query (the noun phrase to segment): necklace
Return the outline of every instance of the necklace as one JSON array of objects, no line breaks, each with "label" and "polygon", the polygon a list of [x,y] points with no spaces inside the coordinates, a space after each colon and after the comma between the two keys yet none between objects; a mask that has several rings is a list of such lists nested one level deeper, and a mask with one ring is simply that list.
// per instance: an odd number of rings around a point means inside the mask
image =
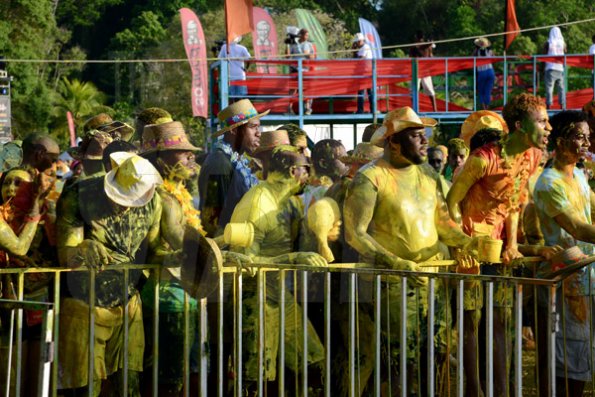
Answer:
[{"label": "necklace", "polygon": [[196,210],[192,205],[192,198],[190,194],[182,183],[174,183],[173,181],[166,179],[162,186],[164,190],[173,196],[180,205],[187,225],[199,231],[204,237],[207,233],[203,230],[200,219],[200,211]]}]

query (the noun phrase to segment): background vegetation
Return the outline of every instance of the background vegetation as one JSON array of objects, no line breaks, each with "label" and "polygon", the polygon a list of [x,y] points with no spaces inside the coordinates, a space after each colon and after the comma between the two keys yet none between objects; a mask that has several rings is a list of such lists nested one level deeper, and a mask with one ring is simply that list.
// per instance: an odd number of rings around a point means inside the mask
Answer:
[{"label": "background vegetation", "polygon": [[[0,4],[0,55],[10,59],[46,59],[55,60],[185,58],[177,9],[183,7],[193,8],[201,20],[209,47],[224,36],[223,0],[3,0]],[[78,124],[99,111],[108,110],[120,119],[131,121],[136,111],[149,106],[161,106],[189,125],[199,139],[205,122],[192,119],[187,94],[191,82],[187,63],[125,63],[115,64],[79,63],[29,63],[11,62],[6,66],[13,77],[13,118],[14,132],[17,137],[32,131],[49,131],[65,144],[67,138],[65,113],[68,109],[75,115]],[[329,36],[329,51],[349,48],[351,35],[358,31],[358,16],[377,24],[384,46],[411,42],[417,30],[436,40],[503,31],[504,0],[274,0],[254,0],[255,5],[267,8],[277,24],[279,40],[283,41],[285,25],[296,25],[293,9],[302,8],[313,10]],[[595,3],[591,0],[517,0],[517,17],[522,28],[553,24],[589,18],[595,16]],[[585,53],[595,32],[595,23],[570,26],[563,29],[570,53]],[[510,54],[538,54],[547,38],[547,29],[520,35],[510,48]],[[437,46],[436,55],[470,55],[473,42],[458,42]],[[502,54],[502,39],[493,42],[496,54]],[[385,56],[403,56],[405,51],[385,51]],[[251,41],[247,37],[243,43],[251,48]]]}]

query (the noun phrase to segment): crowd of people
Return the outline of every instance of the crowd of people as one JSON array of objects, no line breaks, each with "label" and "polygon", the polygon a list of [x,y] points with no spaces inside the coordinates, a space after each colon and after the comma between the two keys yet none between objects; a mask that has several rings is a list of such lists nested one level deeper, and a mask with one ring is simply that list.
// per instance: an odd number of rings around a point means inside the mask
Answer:
[{"label": "crowd of people", "polygon": [[[88,380],[89,326],[94,328],[94,395],[119,395],[125,354],[128,362],[128,395],[144,395],[150,392],[155,310],[158,304],[159,395],[179,396],[183,389],[185,326],[190,330],[190,373],[198,372],[197,315],[191,315],[185,325],[185,304],[196,314],[197,298],[208,297],[209,352],[222,351],[225,375],[233,347],[232,327],[218,323],[218,301],[207,287],[199,295],[184,274],[188,242],[210,241],[225,263],[245,269],[242,323],[243,377],[247,393],[256,392],[261,351],[264,381],[274,384],[281,370],[297,377],[305,354],[314,395],[323,382],[333,382],[339,395],[349,395],[347,347],[350,342],[348,305],[342,303],[340,276],[332,278],[332,323],[337,336],[330,346],[323,346],[324,312],[320,299],[309,299],[306,325],[296,282],[287,280],[286,300],[280,301],[279,274],[267,273],[263,346],[258,339],[260,324],[255,264],[293,264],[324,268],[331,262],[363,262],[374,268],[414,271],[407,279],[407,313],[400,313],[401,279],[391,276],[382,281],[381,325],[383,334],[382,394],[398,392],[399,356],[407,355],[410,393],[422,395],[426,383],[414,380],[415,369],[423,371],[427,344],[434,343],[440,361],[449,360],[452,288],[445,282],[436,286],[436,341],[427,341],[428,271],[514,276],[512,263],[526,255],[544,257],[535,275],[550,273],[560,255],[574,248],[574,259],[594,254],[595,231],[590,218],[595,196],[588,182],[592,154],[588,151],[595,123],[595,101],[587,103],[582,111],[562,111],[549,120],[544,102],[531,94],[521,94],[508,101],[502,115],[483,109],[468,116],[459,135],[444,146],[428,146],[436,120],[420,117],[408,106],[390,111],[381,125],[368,125],[361,142],[349,153],[339,140],[323,139],[309,149],[306,132],[291,123],[263,133],[259,122],[268,112],[259,113],[248,99],[238,100],[220,112],[212,147],[206,154],[191,143],[183,125],[162,108],[147,108],[137,115],[135,128],[101,113],[86,121],[80,145],[63,153],[51,136],[35,133],[10,146],[1,179],[0,247],[3,267],[86,267],[96,269],[94,280],[87,272],[66,272],[61,275],[58,358],[60,393],[65,396],[87,395]],[[583,267],[572,274],[558,290],[558,309],[566,318],[556,335],[556,370],[558,393],[578,396],[592,376],[592,363],[588,361],[592,267]],[[468,278],[464,291],[464,365],[467,396],[483,396],[483,334],[478,329],[485,316],[483,283]],[[494,293],[494,394],[507,396],[509,385],[512,291],[508,284],[497,284]],[[357,304],[358,396],[373,392],[374,300],[361,299]],[[1,274],[1,298],[53,301],[55,283],[49,273],[27,273],[22,296],[15,275]],[[26,309],[24,323],[26,395],[35,395],[36,358],[34,347],[40,344],[40,314]],[[478,263],[478,241],[486,238],[503,242],[502,263]],[[213,395],[221,382],[227,391],[229,378],[217,379],[218,354],[210,354],[208,387]],[[285,368],[278,368],[279,337],[279,306],[285,308]],[[109,270],[117,264],[168,264],[157,272]],[[537,293],[538,327],[546,329],[548,291]],[[332,348],[333,378],[323,380],[325,349]],[[6,349],[11,323],[6,312],[1,312],[2,348]],[[369,296],[373,283],[362,277],[357,286],[360,296]],[[307,294],[320,294],[324,286],[313,274]],[[540,387],[547,388],[547,360],[540,360]],[[420,266],[451,258],[459,263],[449,268]],[[539,333],[539,357],[547,357],[547,333]],[[234,316],[231,297],[224,302],[225,323]],[[399,341],[400,324],[406,321],[406,342]],[[93,295],[94,324],[89,324],[91,290]],[[308,334],[307,352],[303,352],[303,330]],[[219,329],[223,329],[223,345],[219,347]],[[231,285],[222,286],[229,298]],[[122,349],[126,334],[128,351]]]}]

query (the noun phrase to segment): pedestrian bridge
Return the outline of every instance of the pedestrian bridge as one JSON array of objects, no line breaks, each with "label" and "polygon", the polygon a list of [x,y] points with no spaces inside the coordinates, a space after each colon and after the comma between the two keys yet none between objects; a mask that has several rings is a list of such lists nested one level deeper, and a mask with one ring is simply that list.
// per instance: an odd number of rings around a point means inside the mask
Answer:
[{"label": "pedestrian bridge", "polygon": [[[243,85],[247,86],[248,96],[259,111],[270,109],[271,113],[262,120],[263,124],[277,125],[290,122],[298,124],[366,124],[380,120],[386,112],[397,107],[410,106],[419,114],[437,119],[444,123],[460,123],[472,112],[480,108],[477,96],[477,67],[492,63],[496,76],[490,109],[500,111],[510,96],[523,92],[529,92],[545,97],[543,68],[545,61],[564,64],[565,108],[570,109],[580,109],[588,101],[594,99],[595,73],[593,55],[571,55],[557,56],[537,55],[531,56],[409,58],[311,60],[253,60],[254,65],[248,73],[246,81],[229,81],[228,61],[224,60],[211,64],[211,125],[215,125],[217,112],[237,98],[229,95],[229,85]],[[437,109],[433,110],[431,99],[413,82],[428,76],[432,77],[437,98]],[[366,94],[364,114],[356,114],[356,98],[359,90],[372,90],[373,104],[370,110]],[[306,115],[304,100],[313,100],[313,111],[311,115]],[[561,110],[556,94],[551,111]],[[290,73],[290,67],[298,72]]]}]

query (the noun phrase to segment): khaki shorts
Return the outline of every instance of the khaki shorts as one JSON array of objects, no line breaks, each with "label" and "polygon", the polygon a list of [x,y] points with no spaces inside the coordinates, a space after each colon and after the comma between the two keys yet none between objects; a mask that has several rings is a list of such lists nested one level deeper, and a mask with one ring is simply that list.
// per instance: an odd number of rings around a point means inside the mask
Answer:
[{"label": "khaki shorts", "polygon": [[[58,355],[60,374],[60,388],[77,388],[86,386],[88,382],[88,366],[89,308],[87,304],[81,300],[70,298],[66,298],[61,301],[59,325],[60,329]],[[123,367],[124,358],[123,353],[123,341],[124,331],[123,326],[124,306],[119,306],[112,308],[95,307],[94,380],[103,380]],[[128,369],[135,371],[142,371],[143,365],[144,341],[144,333],[142,317],[142,307],[140,298],[137,294],[130,299],[128,305],[129,320],[128,335]]]}]

